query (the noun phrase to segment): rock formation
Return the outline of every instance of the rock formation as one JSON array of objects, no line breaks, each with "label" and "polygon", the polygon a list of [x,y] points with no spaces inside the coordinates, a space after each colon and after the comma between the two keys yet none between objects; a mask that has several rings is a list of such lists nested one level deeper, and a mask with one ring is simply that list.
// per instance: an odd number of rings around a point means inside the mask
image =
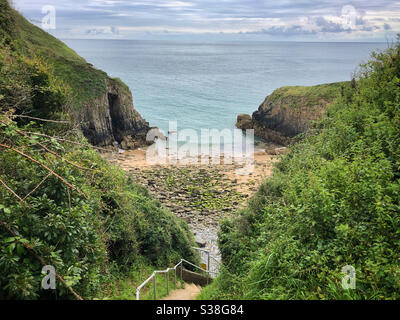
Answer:
[{"label": "rock formation", "polygon": [[83,133],[91,144],[101,146],[106,146],[113,145],[116,141],[124,149],[132,149],[140,146],[146,144],[146,134],[150,129],[149,125],[134,108],[132,95],[130,91],[114,79],[107,78],[106,92],[98,98],[91,101],[74,117],[80,124]]},{"label": "rock formation", "polygon": [[281,145],[286,145],[290,143],[294,137],[307,131],[311,126],[313,121],[319,120],[325,113],[329,104],[339,97],[344,87],[349,84],[345,83],[339,83],[327,84],[310,87],[285,87],[275,90],[271,95],[267,96],[263,103],[259,106],[258,110],[254,112],[252,116],[245,114],[240,114],[237,118],[236,127],[245,130],[250,129],[254,129],[255,135],[263,139],[268,142]]},{"label": "rock formation", "polygon": [[71,89],[68,106],[61,110],[48,109],[41,110],[42,116],[51,118],[54,113],[63,113],[68,115],[75,127],[79,127],[90,143],[100,146],[113,146],[116,141],[123,149],[131,149],[146,143],[146,134],[150,129],[149,125],[134,108],[132,94],[128,87],[121,80],[111,78],[104,72],[95,68],[81,57],[64,43],[31,23],[8,5],[7,1],[1,1],[0,38],[5,43],[13,43],[14,50],[29,57],[39,57],[51,70],[60,83],[60,88],[65,86]]}]

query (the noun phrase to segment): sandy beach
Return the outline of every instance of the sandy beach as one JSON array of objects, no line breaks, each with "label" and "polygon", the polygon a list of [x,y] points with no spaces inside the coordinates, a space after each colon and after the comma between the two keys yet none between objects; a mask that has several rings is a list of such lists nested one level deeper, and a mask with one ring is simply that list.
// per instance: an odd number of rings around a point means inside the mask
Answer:
[{"label": "sandy beach", "polygon": [[152,164],[147,159],[147,148],[119,152],[106,153],[102,156],[113,164],[117,165],[127,172],[140,184],[148,188],[151,194],[155,197],[167,208],[177,216],[187,221],[195,236],[196,242],[201,246],[210,250],[219,260],[219,252],[217,243],[220,220],[234,214],[244,206],[249,198],[257,191],[262,181],[272,174],[273,164],[278,161],[279,156],[273,155],[263,149],[256,149],[253,159],[246,158],[234,159],[226,164],[224,156],[220,156],[219,160],[209,157],[207,164],[202,164],[200,159],[184,159],[175,163]]}]

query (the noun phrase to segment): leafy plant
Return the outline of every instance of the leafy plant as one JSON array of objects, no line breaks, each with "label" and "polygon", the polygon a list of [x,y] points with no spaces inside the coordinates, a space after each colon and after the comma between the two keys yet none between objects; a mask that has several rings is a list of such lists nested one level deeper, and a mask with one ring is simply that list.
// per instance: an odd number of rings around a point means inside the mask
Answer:
[{"label": "leafy plant", "polygon": [[[200,298],[249,299],[400,299],[400,182],[400,45],[396,45],[385,52],[373,53],[371,61],[361,66],[356,80],[342,90],[341,96],[328,110],[326,117],[315,125],[314,133],[298,144],[291,147],[291,152],[282,158],[271,179],[266,180],[246,208],[233,220],[224,222],[220,235],[220,247],[223,258],[224,268],[214,285],[206,290]],[[356,290],[346,290],[342,289],[342,266],[351,265],[356,269]]]}]

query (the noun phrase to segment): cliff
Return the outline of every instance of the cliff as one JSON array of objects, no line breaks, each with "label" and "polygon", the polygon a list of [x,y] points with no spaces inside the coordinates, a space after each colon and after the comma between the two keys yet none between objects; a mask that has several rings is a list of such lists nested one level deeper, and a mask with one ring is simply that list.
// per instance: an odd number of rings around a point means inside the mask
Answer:
[{"label": "cliff", "polygon": [[236,126],[241,129],[255,129],[255,135],[262,138],[266,141],[282,145],[286,145],[296,136],[307,131],[310,127],[313,121],[319,120],[325,113],[329,105],[338,97],[342,94],[344,87],[349,85],[345,82],[326,84],[316,86],[304,87],[297,86],[280,88],[274,91],[271,95],[267,96],[263,103],[259,106],[258,110],[254,112],[252,116],[244,114],[238,116]]},{"label": "cliff", "polygon": [[[149,129],[149,125],[134,108],[132,94],[128,87],[120,80],[111,78],[104,72],[95,68],[62,42],[29,22],[17,12],[11,9],[5,0],[0,0],[0,35],[3,43],[12,44],[15,51],[28,57],[38,57],[50,67],[55,76],[71,89],[71,96],[68,108],[63,110],[69,117],[75,126],[79,127],[91,144],[102,146],[113,145],[114,141],[119,142],[125,148],[132,148],[144,144],[146,135]],[[47,110],[51,112],[55,110]]]},{"label": "cliff", "polygon": [[104,146],[111,145],[116,141],[125,149],[130,149],[141,146],[146,143],[146,135],[150,128],[148,124],[133,107],[133,101],[131,92],[117,81],[110,78],[106,78],[106,87],[104,93],[92,100],[85,101],[83,106],[80,112],[71,112],[74,123],[79,123],[83,133],[91,144]]}]

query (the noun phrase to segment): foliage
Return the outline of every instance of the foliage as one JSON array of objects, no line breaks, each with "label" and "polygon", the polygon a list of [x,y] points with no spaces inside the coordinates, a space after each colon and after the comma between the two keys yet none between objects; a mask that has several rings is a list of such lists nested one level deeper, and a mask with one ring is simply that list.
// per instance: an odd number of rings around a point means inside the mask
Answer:
[{"label": "foliage", "polygon": [[[14,31],[12,27],[15,23],[15,19],[11,12],[10,7],[8,1],[2,1],[4,0],[0,1],[0,39],[4,39],[9,37],[10,36],[14,35]],[[11,39],[7,39],[8,42]]]},{"label": "foliage", "polygon": [[[207,298],[244,299],[400,299],[400,183],[400,44],[380,53],[374,53],[370,62],[361,66],[357,79],[342,91],[342,97],[328,109],[328,115],[314,127],[316,133],[291,148],[291,152],[282,158],[272,178],[264,182],[258,192],[234,220],[224,221],[220,235],[220,247],[223,257],[224,269],[215,283],[201,295]],[[346,290],[342,288],[342,266],[350,265],[356,268],[356,290]]]},{"label": "foliage", "polygon": [[317,105],[321,104],[321,102],[329,103],[335,100],[342,93],[345,88],[349,87],[349,82],[338,82],[336,83],[324,84],[313,86],[291,86],[283,87],[279,88],[272,93],[268,98],[271,103],[275,103],[279,100],[282,105],[282,101],[286,101],[288,107],[295,108],[302,108],[313,107]]},{"label": "foliage", "polygon": [[[89,105],[94,100],[98,98],[106,92],[106,82],[108,78],[106,73],[93,67],[90,63],[88,63],[74,51],[61,41],[52,36],[38,27],[31,24],[21,15],[10,7],[7,0],[0,0],[0,39],[6,39],[6,44],[12,43],[12,49],[30,58],[39,57],[46,62],[48,66],[52,68],[55,76],[62,79],[72,90],[71,98],[73,101],[72,107],[78,109],[85,105]],[[129,90],[125,84],[122,88]],[[110,79],[108,81],[118,81]],[[119,79],[118,83],[123,83]]]},{"label": "foliage", "polygon": [[[66,70],[66,80],[56,73],[53,63],[43,52],[51,52],[54,48],[54,56],[66,69],[71,68],[71,61],[75,59],[75,68],[82,68],[82,61],[57,41],[53,41],[39,29],[32,29],[26,45],[35,44],[35,51],[40,44],[49,44],[35,55],[20,48],[21,43],[12,40],[0,42],[0,145],[0,270],[0,299],[31,299],[74,298],[62,282],[57,282],[57,290],[49,293],[41,289],[42,273],[42,259],[46,264],[53,265],[68,285],[85,298],[90,298],[103,295],[102,291],[107,284],[121,278],[143,266],[148,269],[173,265],[183,257],[197,263],[198,258],[191,248],[194,241],[186,223],[161,207],[160,203],[150,196],[146,189],[134,183],[132,179],[103,159],[72,126],[64,121],[68,119],[67,109],[75,90],[69,86],[70,82]],[[36,123],[13,115],[26,113],[32,116],[55,120],[55,122]],[[4,16],[9,8],[5,1],[0,0],[0,17]],[[28,23],[21,19],[16,26],[16,32],[22,32],[20,23]],[[57,53],[65,49],[63,58],[70,57],[63,61]],[[15,13],[10,16],[18,20],[19,16]],[[59,137],[73,142],[61,141]],[[0,26],[1,32],[8,31]]]},{"label": "foliage", "polygon": [[38,117],[50,117],[55,116],[59,117],[60,113],[67,102],[67,98],[71,93],[69,87],[55,77],[50,67],[37,57],[29,58],[5,45],[0,44],[0,73],[2,76],[0,79],[0,110],[4,112],[12,108],[19,114],[23,113]]},{"label": "foliage", "polygon": [[[25,200],[21,201],[4,187],[0,188],[1,201],[0,208],[2,215],[1,221],[17,234],[16,238],[4,228],[0,228],[1,251],[0,256],[0,295],[4,298],[36,298],[44,295],[39,289],[41,278],[41,264],[20,242],[27,243],[40,256],[57,270],[75,290],[86,296],[90,296],[95,293],[111,262],[115,263],[121,271],[128,270],[143,256],[154,266],[165,266],[175,262],[184,256],[197,261],[190,247],[194,243],[186,224],[161,208],[160,203],[153,199],[143,187],[137,185],[119,169],[112,167],[89,147],[83,149],[70,146],[33,134],[26,137],[19,135],[17,131],[32,132],[31,125],[22,128],[11,122],[7,125],[1,123],[0,130],[1,143],[10,145],[46,166],[77,188],[81,193],[69,188],[55,176],[51,175],[35,190],[37,185],[50,173],[35,163],[11,150],[1,152],[0,178],[18,195],[23,198],[34,190]],[[57,152],[63,159],[45,152],[38,152],[38,143],[44,144],[53,151]],[[59,285],[59,295],[69,297],[69,292]],[[70,163],[89,169],[83,170]]]}]

